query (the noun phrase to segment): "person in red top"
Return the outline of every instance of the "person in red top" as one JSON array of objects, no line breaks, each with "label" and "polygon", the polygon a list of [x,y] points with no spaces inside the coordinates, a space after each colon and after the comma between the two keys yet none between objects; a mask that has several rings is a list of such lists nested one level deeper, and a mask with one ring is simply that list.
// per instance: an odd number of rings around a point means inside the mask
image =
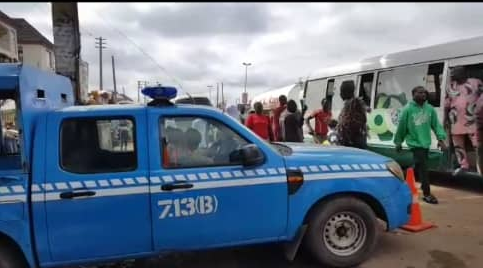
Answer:
[{"label": "person in red top", "polygon": [[272,133],[270,126],[270,121],[269,117],[263,114],[263,106],[261,102],[255,102],[254,107],[255,113],[250,114],[246,120],[245,125],[250,129],[262,138],[268,141],[272,141],[273,140]]},{"label": "person in red top", "polygon": [[284,95],[280,95],[279,98],[279,106],[272,111],[272,129],[275,141],[282,141],[282,135],[280,131],[280,118],[283,112],[286,112],[287,104],[287,97]]},{"label": "person in red top", "polygon": [[[329,110],[329,102],[324,98],[321,102],[322,108],[314,111],[310,116],[306,118],[306,123],[308,127],[310,135],[313,135],[314,141],[316,143],[323,143],[327,139],[328,129],[328,124],[332,118],[332,114]],[[315,118],[315,132],[310,123],[310,120]]]}]

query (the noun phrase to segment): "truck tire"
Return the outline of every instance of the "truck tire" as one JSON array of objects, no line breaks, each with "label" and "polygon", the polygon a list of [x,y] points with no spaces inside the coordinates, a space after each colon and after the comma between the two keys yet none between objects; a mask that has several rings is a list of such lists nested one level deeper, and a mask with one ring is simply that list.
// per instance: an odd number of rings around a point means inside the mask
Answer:
[{"label": "truck tire", "polygon": [[0,267],[3,268],[24,268],[29,267],[29,266],[22,253],[18,249],[7,243],[4,243],[0,242]]},{"label": "truck tire", "polygon": [[378,233],[376,216],[372,209],[365,202],[353,197],[341,197],[321,203],[313,212],[309,217],[308,227],[305,239],[305,245],[318,261],[325,266],[342,268],[343,267],[353,267],[363,262],[370,256],[376,245]]}]

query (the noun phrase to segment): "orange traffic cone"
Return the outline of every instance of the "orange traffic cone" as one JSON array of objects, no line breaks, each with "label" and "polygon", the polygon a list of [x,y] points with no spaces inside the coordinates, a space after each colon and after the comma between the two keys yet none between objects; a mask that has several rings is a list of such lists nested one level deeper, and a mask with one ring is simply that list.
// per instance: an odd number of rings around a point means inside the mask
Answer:
[{"label": "orange traffic cone", "polygon": [[419,232],[436,226],[431,223],[427,223],[423,222],[422,217],[421,209],[419,203],[418,195],[418,191],[415,184],[414,172],[413,168],[409,168],[407,171],[406,181],[408,185],[411,190],[413,196],[412,201],[411,214],[409,222],[401,227],[402,229],[413,232]]}]

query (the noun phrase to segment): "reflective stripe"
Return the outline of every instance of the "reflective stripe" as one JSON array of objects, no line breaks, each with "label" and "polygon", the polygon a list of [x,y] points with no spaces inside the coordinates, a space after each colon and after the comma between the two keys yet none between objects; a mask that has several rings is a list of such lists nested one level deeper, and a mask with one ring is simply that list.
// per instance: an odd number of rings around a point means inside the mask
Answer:
[{"label": "reflective stripe", "polygon": [[326,173],[312,174],[304,175],[304,178],[306,181],[313,180],[338,179],[343,179],[364,178],[385,177],[394,177],[390,172],[386,171],[381,171],[377,172],[344,172],[330,173]]}]

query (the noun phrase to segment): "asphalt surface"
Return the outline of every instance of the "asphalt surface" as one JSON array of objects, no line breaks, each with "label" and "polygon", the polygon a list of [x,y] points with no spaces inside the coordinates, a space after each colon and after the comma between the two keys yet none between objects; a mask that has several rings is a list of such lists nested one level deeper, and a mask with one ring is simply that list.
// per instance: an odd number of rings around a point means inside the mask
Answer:
[{"label": "asphalt surface", "polygon": [[[411,233],[398,229],[392,232],[385,232],[381,230],[377,247],[371,258],[359,266],[359,268],[483,268],[483,188],[475,189],[479,185],[471,185],[465,188],[455,188],[458,183],[446,182],[440,186],[432,186],[432,192],[441,202],[437,205],[432,205],[420,202],[424,221],[434,223],[437,227],[418,233]],[[304,268],[321,267],[309,254],[301,250],[293,262],[286,261],[279,245],[259,245],[255,246],[196,252],[189,252],[165,256],[150,262],[149,267],[190,268],[255,268],[259,267],[270,268]]]}]

